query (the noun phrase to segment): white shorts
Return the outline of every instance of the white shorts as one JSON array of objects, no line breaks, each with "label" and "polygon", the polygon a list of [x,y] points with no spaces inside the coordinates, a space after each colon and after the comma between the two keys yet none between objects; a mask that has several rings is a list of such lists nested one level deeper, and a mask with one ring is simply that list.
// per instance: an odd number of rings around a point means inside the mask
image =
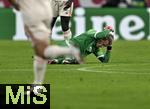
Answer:
[{"label": "white shorts", "polygon": [[71,6],[71,7],[66,10],[64,10],[65,4],[68,0],[52,0],[53,16],[53,17],[62,16],[66,16],[71,17],[72,16],[73,6],[73,2]]},{"label": "white shorts", "polygon": [[21,8],[21,11],[23,15],[23,20],[26,26],[28,26],[28,27],[34,36],[35,37],[39,38],[40,39],[47,40],[49,36],[50,32],[50,25],[53,14],[52,16],[52,9],[50,0],[19,0],[18,2]]}]

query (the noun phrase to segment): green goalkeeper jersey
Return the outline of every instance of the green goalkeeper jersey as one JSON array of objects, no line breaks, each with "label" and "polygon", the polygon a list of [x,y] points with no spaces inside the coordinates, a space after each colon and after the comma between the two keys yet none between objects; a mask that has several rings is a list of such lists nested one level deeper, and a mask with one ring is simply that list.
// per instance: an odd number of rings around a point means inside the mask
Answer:
[{"label": "green goalkeeper jersey", "polygon": [[[107,37],[110,32],[110,30],[105,30],[101,32],[96,32],[96,31],[92,29],[88,31],[79,35],[80,36],[72,37],[74,38],[70,39],[70,43],[72,43],[80,48],[81,55],[84,57],[92,53],[98,58],[102,56],[102,54],[100,52],[99,48],[96,46],[97,40]],[[108,61],[110,54],[110,52],[108,51],[103,55],[105,58],[105,60],[103,61]]]}]

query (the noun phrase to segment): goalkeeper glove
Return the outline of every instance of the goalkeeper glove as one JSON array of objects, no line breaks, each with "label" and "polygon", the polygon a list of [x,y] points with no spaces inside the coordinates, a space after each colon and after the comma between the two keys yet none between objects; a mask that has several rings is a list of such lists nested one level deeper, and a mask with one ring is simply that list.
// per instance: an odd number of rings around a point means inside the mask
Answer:
[{"label": "goalkeeper glove", "polygon": [[107,46],[107,51],[111,51],[112,50],[112,46]]}]

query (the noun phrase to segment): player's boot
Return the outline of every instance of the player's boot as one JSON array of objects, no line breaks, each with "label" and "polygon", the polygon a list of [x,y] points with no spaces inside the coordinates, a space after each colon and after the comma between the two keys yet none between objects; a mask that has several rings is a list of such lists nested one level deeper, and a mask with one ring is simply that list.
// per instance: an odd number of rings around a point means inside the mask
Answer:
[{"label": "player's boot", "polygon": [[56,59],[51,59],[53,60],[48,60],[48,62],[46,63],[51,64],[58,64],[58,60]]},{"label": "player's boot", "polygon": [[63,60],[62,63],[63,64],[70,64],[72,63],[67,60]]}]

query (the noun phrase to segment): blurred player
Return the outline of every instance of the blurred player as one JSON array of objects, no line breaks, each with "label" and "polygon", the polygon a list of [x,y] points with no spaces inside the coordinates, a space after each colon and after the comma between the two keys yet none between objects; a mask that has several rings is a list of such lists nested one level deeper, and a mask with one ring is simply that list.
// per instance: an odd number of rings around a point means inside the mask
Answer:
[{"label": "blurred player", "polygon": [[[92,53],[96,56],[98,60],[104,63],[107,63],[109,60],[111,52],[112,46],[112,42],[114,38],[113,33],[112,35],[113,30],[112,27],[108,26],[106,26],[102,32],[97,32],[94,30],[90,30],[76,37],[73,37],[73,38],[69,40],[70,44],[73,44],[79,47],[80,49],[81,54],[84,58],[85,57],[90,54]],[[48,64],[78,64],[77,60],[73,57],[59,57],[48,61]],[[102,48],[102,47],[106,48],[106,50],[102,50],[102,51],[98,48]],[[67,43],[66,45],[64,41],[64,44],[62,44],[67,46]]]},{"label": "blurred player", "polygon": [[57,57],[57,56],[69,54],[74,55],[80,62],[80,53],[78,49],[73,46],[69,47],[50,46],[49,45],[50,24],[52,17],[52,16],[50,0],[10,0],[10,1],[16,9],[21,11],[23,15],[23,19],[25,26],[25,30],[28,37],[31,38],[32,43],[35,54],[35,58],[33,63],[34,71],[34,84],[42,84],[44,80],[45,73],[46,67],[47,62],[46,59],[53,58]]},{"label": "blurred player", "polygon": [[[71,38],[72,34],[72,33],[69,27],[69,22],[72,15],[73,7],[73,0],[52,0],[53,16],[51,24],[51,30],[52,30],[56,21],[59,16],[60,16],[61,22],[61,26],[63,31],[64,39],[66,40]],[[52,36],[52,33],[51,34]]]}]

